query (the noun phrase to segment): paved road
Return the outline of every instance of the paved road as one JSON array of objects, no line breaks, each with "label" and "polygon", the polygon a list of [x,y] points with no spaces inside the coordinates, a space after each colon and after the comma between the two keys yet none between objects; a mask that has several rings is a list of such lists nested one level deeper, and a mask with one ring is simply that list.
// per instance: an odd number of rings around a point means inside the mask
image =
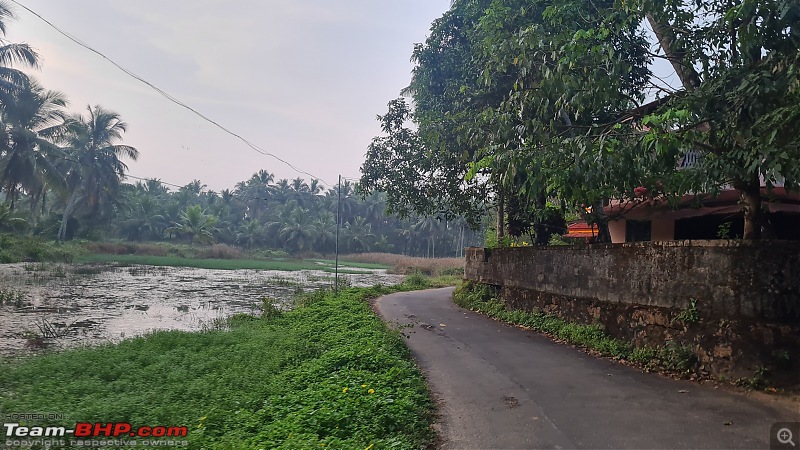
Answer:
[{"label": "paved road", "polygon": [[403,332],[409,336],[408,345],[417,359],[440,406],[443,449],[592,448],[769,448],[769,430],[774,421],[800,420],[800,412],[756,401],[742,395],[644,373],[617,363],[588,355],[580,350],[554,342],[536,333],[505,325],[454,305],[450,299],[452,288],[389,295],[376,301],[378,311],[386,321],[414,325]]}]

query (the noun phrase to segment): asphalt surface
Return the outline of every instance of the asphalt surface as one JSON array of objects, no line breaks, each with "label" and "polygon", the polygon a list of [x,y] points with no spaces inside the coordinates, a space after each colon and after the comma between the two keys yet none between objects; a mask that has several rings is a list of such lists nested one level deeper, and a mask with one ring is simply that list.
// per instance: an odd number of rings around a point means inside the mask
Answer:
[{"label": "asphalt surface", "polygon": [[388,322],[411,327],[402,330],[408,337],[407,343],[426,376],[439,408],[440,435],[443,449],[596,448],[770,448],[770,427],[777,422],[800,421],[800,409],[753,399],[739,393],[646,373],[606,359],[594,357],[576,348],[554,342],[537,333],[506,325],[457,306],[451,300],[452,288],[389,295],[376,301],[377,311]]}]

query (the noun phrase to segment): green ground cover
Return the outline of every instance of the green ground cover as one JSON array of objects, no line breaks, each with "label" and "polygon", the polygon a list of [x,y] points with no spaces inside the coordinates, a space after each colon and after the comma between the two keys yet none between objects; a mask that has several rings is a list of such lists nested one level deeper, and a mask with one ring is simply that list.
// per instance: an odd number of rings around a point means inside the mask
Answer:
[{"label": "green ground cover", "polygon": [[[112,254],[82,254],[73,260],[78,263],[91,264],[107,264],[114,263],[130,265],[144,265],[200,268],[226,270],[249,269],[291,271],[306,270],[321,270],[327,272],[334,272],[333,262],[329,266],[326,262],[322,264],[314,260],[308,260],[281,258],[265,259],[226,259],[204,258],[191,258],[176,256],[162,256],[131,254],[116,255]],[[353,269],[353,264],[340,262],[339,272],[352,274],[369,273],[368,271]],[[342,266],[348,267],[343,270]]]},{"label": "green ground cover", "polygon": [[393,287],[356,288],[343,290],[338,298],[326,291],[299,296],[296,309],[286,312],[269,309],[260,317],[236,316],[230,320],[227,329],[192,333],[173,331],[160,332],[106,346],[7,360],[0,363],[0,411],[45,411],[61,413],[70,418],[61,425],[72,426],[75,421],[104,422],[120,421],[140,425],[187,426],[190,448],[325,448],[370,449],[391,448],[410,449],[430,447],[433,441],[433,407],[423,377],[414,364],[399,332],[390,329],[372,312],[367,300],[392,291],[415,289],[432,285],[424,277],[410,276],[412,282]]}]

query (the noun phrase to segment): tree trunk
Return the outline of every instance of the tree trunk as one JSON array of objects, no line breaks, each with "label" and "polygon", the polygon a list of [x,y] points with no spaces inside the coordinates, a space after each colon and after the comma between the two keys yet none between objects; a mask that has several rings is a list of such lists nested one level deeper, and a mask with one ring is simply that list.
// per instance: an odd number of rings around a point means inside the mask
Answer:
[{"label": "tree trunk", "polygon": [[504,196],[502,192],[502,189],[498,189],[497,219],[497,233],[498,245],[505,236],[505,211]]},{"label": "tree trunk", "polygon": [[608,225],[608,219],[606,215],[605,216],[603,201],[597,201],[592,207],[592,211],[595,215],[598,228],[598,234],[595,242],[602,243],[610,243],[612,242]]},{"label": "tree trunk", "polygon": [[74,210],[77,205],[79,196],[77,188],[72,194],[64,210],[61,225],[59,229],[58,236],[58,240],[62,242],[65,240],[68,222]]},{"label": "tree trunk", "polygon": [[740,191],[744,212],[744,232],[743,239],[761,239],[761,227],[763,219],[761,192],[759,179],[756,177],[750,181],[747,185],[742,185],[735,187]]},{"label": "tree trunk", "polygon": [[670,62],[679,78],[683,86],[687,91],[691,91],[699,87],[700,83],[699,75],[692,65],[690,61],[686,61],[684,52],[678,48],[674,33],[668,23],[659,22],[650,12],[646,16],[654,32],[665,55]]}]

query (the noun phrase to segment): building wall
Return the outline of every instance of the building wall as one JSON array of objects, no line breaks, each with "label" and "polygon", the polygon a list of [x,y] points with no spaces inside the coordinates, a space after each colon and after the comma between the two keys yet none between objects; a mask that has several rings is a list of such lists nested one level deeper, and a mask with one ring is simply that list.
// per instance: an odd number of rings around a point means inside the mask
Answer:
[{"label": "building wall", "polygon": [[620,219],[618,220],[613,220],[608,222],[608,226],[611,237],[612,243],[624,243],[626,234],[626,219]]},{"label": "building wall", "polygon": [[[643,345],[660,346],[672,340],[690,344],[708,372],[737,376],[750,376],[761,365],[785,374],[788,366],[797,380],[800,358],[800,242],[778,241],[715,241],[675,241],[593,245],[585,247],[506,248],[490,250],[477,248],[467,249],[465,279],[502,287],[502,298],[512,309],[543,310],[570,320],[586,323],[602,323],[611,335]],[[698,323],[688,324],[680,319],[694,301],[700,318]]]},{"label": "building wall", "polygon": [[669,241],[675,239],[675,221],[671,219],[654,219],[652,222],[652,231],[651,229],[652,236],[651,241]]}]

